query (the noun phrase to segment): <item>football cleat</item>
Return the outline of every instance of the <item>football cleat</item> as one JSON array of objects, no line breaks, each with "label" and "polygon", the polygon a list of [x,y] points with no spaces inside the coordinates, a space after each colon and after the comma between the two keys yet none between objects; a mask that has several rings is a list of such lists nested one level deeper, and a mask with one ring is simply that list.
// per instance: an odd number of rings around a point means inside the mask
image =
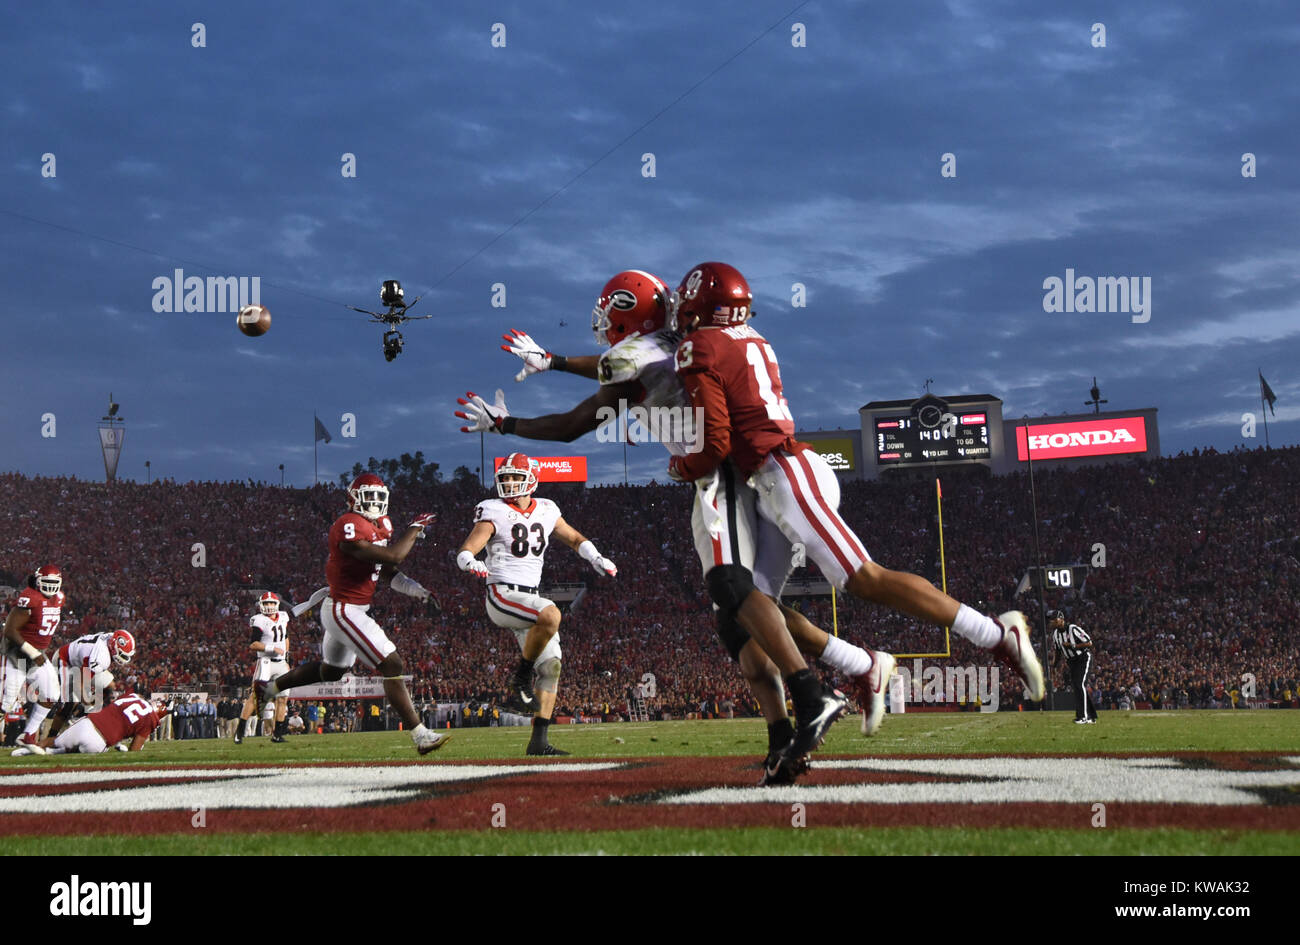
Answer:
[{"label": "football cleat", "polygon": [[24,733],[18,740],[18,745],[22,748],[27,749],[27,752],[33,754],[45,754],[45,749],[39,745],[39,741],[34,733]]},{"label": "football cleat", "polygon": [[759,786],[782,786],[793,785],[799,776],[807,772],[810,768],[810,764],[806,756],[794,757],[788,757],[779,751],[769,754],[763,763],[763,775],[759,782]]},{"label": "football cleat", "polygon": [[419,733],[412,732],[413,740],[418,753],[422,756],[440,748],[451,739],[451,735],[435,732],[427,729]]},{"label": "football cleat", "polygon": [[806,755],[821,745],[830,727],[847,709],[848,701],[842,694],[836,691],[823,688],[822,694],[812,707],[812,711],[802,711],[796,706],[796,718],[797,724],[793,740],[781,752],[782,757],[806,760]]},{"label": "football cleat", "polygon": [[526,751],[526,755],[533,756],[567,756],[572,753],[558,748],[548,743],[542,746],[535,746],[530,743]]},{"label": "football cleat", "polygon": [[1019,611],[1007,611],[994,620],[1003,629],[1003,639],[990,651],[1002,662],[1019,675],[1026,685],[1030,701],[1041,702],[1045,695],[1043,671],[1030,639],[1029,626],[1023,613]]},{"label": "football cleat", "polygon": [[277,732],[273,732],[269,740],[273,743],[281,743],[287,741],[284,737]]},{"label": "football cleat", "polygon": [[10,752],[12,757],[19,757],[34,754],[31,750],[25,747],[19,747]]},{"label": "football cleat", "polygon": [[870,651],[873,662],[871,669],[864,673],[851,678],[856,695],[863,712],[861,730],[864,736],[874,735],[882,723],[885,715],[885,691],[889,680],[895,672],[896,660],[892,655],[878,651]]},{"label": "football cleat", "polygon": [[532,711],[536,703],[534,688],[534,665],[522,657],[512,678],[509,694],[506,700],[506,706],[526,713]]}]

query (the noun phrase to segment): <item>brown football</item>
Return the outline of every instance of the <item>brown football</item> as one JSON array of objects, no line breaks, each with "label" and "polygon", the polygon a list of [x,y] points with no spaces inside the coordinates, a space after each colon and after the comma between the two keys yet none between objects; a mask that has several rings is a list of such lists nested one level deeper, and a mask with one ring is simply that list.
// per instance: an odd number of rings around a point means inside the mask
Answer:
[{"label": "brown football", "polygon": [[237,317],[237,325],[241,332],[248,336],[253,337],[261,336],[269,330],[271,323],[271,315],[268,309],[261,305],[248,305],[241,309]]}]

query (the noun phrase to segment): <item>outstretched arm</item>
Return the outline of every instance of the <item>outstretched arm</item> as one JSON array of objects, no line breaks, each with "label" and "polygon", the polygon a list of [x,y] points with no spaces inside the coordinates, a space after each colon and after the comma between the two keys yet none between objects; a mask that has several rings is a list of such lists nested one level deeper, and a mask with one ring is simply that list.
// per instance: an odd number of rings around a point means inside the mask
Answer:
[{"label": "outstretched arm", "polygon": [[524,366],[514,379],[519,383],[533,374],[551,370],[563,371],[596,380],[599,360],[599,355],[578,356],[569,358],[547,351],[526,333],[511,328],[511,334],[501,336],[508,344],[501,346],[503,350],[516,355],[524,362]]},{"label": "outstretched arm", "polygon": [[494,432],[537,440],[570,442],[616,419],[621,408],[628,404],[638,403],[645,393],[639,381],[628,381],[617,384],[603,385],[597,392],[566,412],[531,418],[509,416],[501,394],[491,406],[477,395],[469,394],[469,400],[462,399],[458,401],[467,410],[455,412],[457,416],[472,422],[470,426],[461,428],[463,432]]}]

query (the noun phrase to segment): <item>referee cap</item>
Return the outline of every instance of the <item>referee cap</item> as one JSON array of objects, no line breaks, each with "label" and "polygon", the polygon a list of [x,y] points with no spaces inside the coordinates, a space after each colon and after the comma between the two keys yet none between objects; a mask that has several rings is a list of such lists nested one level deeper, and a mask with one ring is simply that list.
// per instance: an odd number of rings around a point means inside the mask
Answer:
[{"label": "referee cap", "polygon": [[1055,609],[1047,611],[1046,616],[1047,623],[1053,623],[1057,618],[1064,619],[1065,615],[1063,611],[1058,609]]}]

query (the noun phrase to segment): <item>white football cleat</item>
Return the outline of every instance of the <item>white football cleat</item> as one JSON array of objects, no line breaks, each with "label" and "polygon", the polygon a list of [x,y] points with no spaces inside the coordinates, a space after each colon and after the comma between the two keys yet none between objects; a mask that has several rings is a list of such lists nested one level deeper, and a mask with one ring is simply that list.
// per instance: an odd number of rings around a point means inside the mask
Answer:
[{"label": "white football cleat", "polygon": [[25,747],[20,747],[11,751],[11,757],[18,757],[34,754],[31,750]]},{"label": "white football cleat", "polygon": [[1021,611],[1009,611],[998,616],[995,621],[1003,628],[1003,639],[990,650],[999,659],[1020,676],[1026,685],[1030,701],[1041,702],[1045,695],[1043,671],[1030,639],[1029,624]]},{"label": "white football cleat", "polygon": [[419,754],[424,755],[441,748],[452,736],[437,732],[425,728],[422,732],[412,731],[412,737]]},{"label": "white football cleat", "polygon": [[874,735],[879,729],[885,716],[885,689],[894,673],[896,665],[896,659],[890,654],[874,650],[870,652],[873,662],[870,670],[852,678],[856,695],[863,712],[861,730],[864,736]]},{"label": "white football cleat", "polygon": [[27,749],[27,753],[45,755],[45,749],[39,745],[39,741],[35,735],[31,733],[25,733],[17,740],[20,747]]}]

